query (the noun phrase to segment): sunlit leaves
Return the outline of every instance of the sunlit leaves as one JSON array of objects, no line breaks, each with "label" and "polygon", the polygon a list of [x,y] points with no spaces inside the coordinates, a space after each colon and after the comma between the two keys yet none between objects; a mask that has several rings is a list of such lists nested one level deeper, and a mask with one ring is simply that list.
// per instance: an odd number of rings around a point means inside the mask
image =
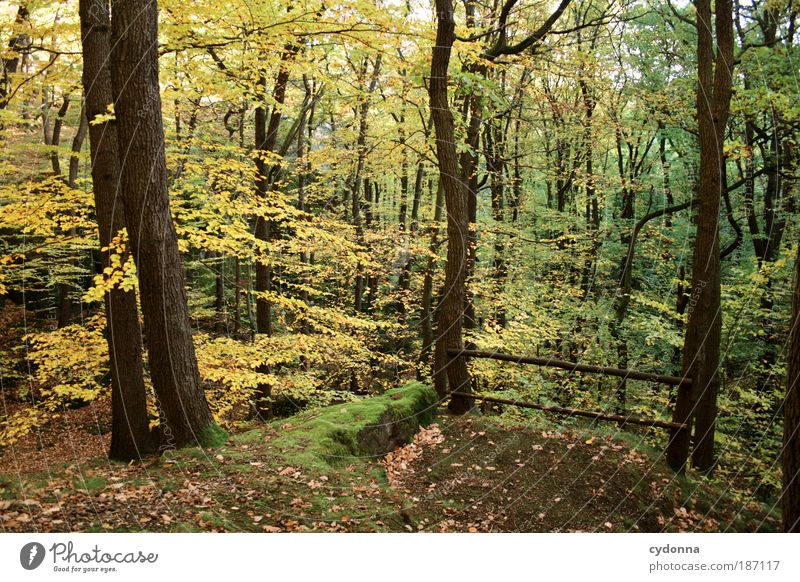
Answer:
[{"label": "sunlit leaves", "polygon": [[108,253],[109,265],[104,268],[102,273],[94,276],[94,285],[83,295],[83,302],[90,303],[97,301],[102,301],[105,295],[115,289],[119,289],[125,292],[133,291],[137,288],[138,282],[134,260],[128,252],[128,242],[127,231],[124,230],[114,236],[109,246],[102,248],[101,252]]}]

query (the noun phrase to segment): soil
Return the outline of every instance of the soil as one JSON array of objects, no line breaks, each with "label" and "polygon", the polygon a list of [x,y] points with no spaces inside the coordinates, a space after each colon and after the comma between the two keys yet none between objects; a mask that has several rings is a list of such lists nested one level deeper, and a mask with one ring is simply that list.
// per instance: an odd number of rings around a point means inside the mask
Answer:
[{"label": "soil", "polygon": [[643,475],[641,464],[647,458],[625,446],[602,439],[580,440],[566,432],[499,425],[489,420],[462,417],[445,423],[441,431],[442,441],[426,447],[423,455],[406,464],[407,469],[394,476],[393,485],[413,500],[404,510],[421,531],[439,531],[557,532],[562,531],[662,531],[657,517],[667,511],[672,512],[672,499],[654,498],[649,484],[671,477],[661,470],[652,469]]},{"label": "soil", "polygon": [[678,477],[667,468],[658,452],[639,449],[627,441],[580,431],[570,432],[557,426],[508,425],[491,416],[438,417],[435,423],[419,431],[411,443],[399,448],[379,462],[367,457],[340,464],[303,466],[279,437],[290,425],[269,425],[236,434],[219,450],[187,449],[129,464],[111,463],[105,455],[108,435],[99,434],[107,423],[107,404],[101,401],[77,410],[68,410],[36,434],[0,452],[0,531],[234,531],[257,532],[298,531],[501,532],[776,531],[780,518],[753,500],[734,497],[721,483],[690,477]]}]

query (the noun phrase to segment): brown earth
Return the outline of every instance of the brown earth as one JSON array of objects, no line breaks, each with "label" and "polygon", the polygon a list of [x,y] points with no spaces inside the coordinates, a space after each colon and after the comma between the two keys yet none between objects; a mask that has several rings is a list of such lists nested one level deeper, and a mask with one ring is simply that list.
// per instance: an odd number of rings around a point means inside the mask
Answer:
[{"label": "brown earth", "polygon": [[[410,444],[395,450],[379,463],[364,458],[339,466],[303,462],[297,451],[287,451],[282,426],[261,427],[235,435],[219,450],[188,449],[130,464],[111,463],[105,456],[108,436],[99,434],[107,422],[107,403],[101,401],[77,410],[67,411],[42,430],[3,452],[0,458],[0,531],[318,531],[543,532],[594,531],[770,531],[778,528],[778,517],[748,499],[738,499],[717,482],[677,477],[660,461],[658,452],[638,450],[629,443],[609,437],[543,427],[506,425],[491,417],[438,417],[437,422],[421,430]],[[302,423],[291,427],[302,434]]]}]

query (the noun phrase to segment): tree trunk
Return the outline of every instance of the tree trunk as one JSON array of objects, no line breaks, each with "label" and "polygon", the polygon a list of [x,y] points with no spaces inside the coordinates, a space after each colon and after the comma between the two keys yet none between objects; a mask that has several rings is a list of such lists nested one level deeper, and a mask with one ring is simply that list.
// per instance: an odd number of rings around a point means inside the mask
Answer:
[{"label": "tree trunk", "polygon": [[[501,123],[502,119],[493,119],[488,122],[485,132],[484,150],[487,172],[489,176],[492,219],[498,227],[505,222],[505,186],[507,171],[504,137]],[[493,293],[495,297],[495,304],[492,309],[492,323],[504,329],[507,322],[506,312],[502,297],[508,273],[508,267],[504,256],[506,244],[498,231],[495,235],[493,263],[492,267]]]},{"label": "tree trunk", "polygon": [[152,381],[160,410],[163,448],[210,442],[219,432],[212,417],[202,388],[192,339],[183,266],[178,247],[177,235],[170,211],[158,71],[158,10],[156,2],[141,3],[130,0],[114,0],[112,24],[111,74],[117,124],[117,136],[121,161],[119,182],[132,254],[137,267]]},{"label": "tree trunk", "polygon": [[596,189],[593,162],[594,154],[593,115],[596,104],[594,93],[584,79],[580,77],[579,82],[585,114],[584,138],[585,160],[585,194],[586,198],[585,205],[585,222],[588,233],[592,240],[588,255],[585,260],[581,278],[581,285],[584,299],[590,294],[596,269],[597,254],[602,243],[602,239],[599,235],[600,219],[599,204]]},{"label": "tree trunk", "polygon": [[[370,96],[375,92],[382,61],[382,55],[378,54],[374,63],[371,78],[365,95],[362,99],[358,112],[358,119],[359,123],[356,146],[357,154],[357,160],[351,196],[351,207],[353,223],[356,229],[359,244],[364,245],[364,229],[361,218],[361,194],[360,194],[367,154],[366,140],[368,125],[368,116],[370,105]],[[362,264],[358,264],[354,291],[354,311],[359,312],[363,310],[365,281]],[[368,61],[365,59],[361,74],[362,80],[366,75]]]},{"label": "tree trunk", "polygon": [[[142,342],[135,292],[115,288],[104,296],[107,320],[106,337],[108,345],[112,383],[112,436],[109,457],[118,460],[136,459],[156,448],[150,433],[146,405],[146,390],[143,377]],[[112,94],[110,73],[107,67],[107,56],[110,51],[110,25],[108,7],[105,1],[81,0],[79,5],[83,46],[83,82],[85,98],[85,120],[107,112],[107,105],[112,102]],[[115,205],[119,170],[117,131],[114,121],[89,126],[93,189],[101,248],[107,248],[110,242],[125,226],[122,205]],[[110,266],[109,251],[101,251],[102,268]]]},{"label": "tree trunk", "polygon": [[[255,131],[255,146],[258,151],[266,153],[274,152],[276,148],[278,133],[282,117],[281,108],[285,102],[286,90],[289,78],[289,63],[297,53],[297,48],[290,44],[284,48],[272,95],[274,104],[267,124],[266,110],[262,105],[256,108]],[[256,328],[258,333],[269,336],[273,335],[272,314],[272,302],[264,296],[256,296]],[[256,282],[255,289],[257,293],[267,293],[272,291],[272,282],[273,276],[272,265],[262,259],[256,263]],[[271,187],[269,179],[270,170],[265,157],[259,156],[256,162],[258,173],[256,180],[256,195],[262,199],[266,199]],[[272,418],[271,387],[268,383],[258,384],[256,409],[262,418],[267,419]],[[255,235],[258,240],[268,242],[272,239],[273,223],[263,216],[257,216]],[[270,368],[266,365],[260,365],[257,371],[262,374],[269,374]],[[258,84],[265,89],[266,80],[262,77]]]},{"label": "tree trunk", "polygon": [[[683,355],[683,374],[692,379],[691,389],[680,387],[672,420],[690,425],[696,419],[692,464],[700,470],[711,470],[714,464],[714,439],[717,408],[716,402],[720,379],[718,373],[721,337],[719,220],[721,203],[724,130],[728,119],[732,89],[733,43],[732,0],[716,0],[716,26],[712,28],[711,0],[697,0],[698,80],[697,105],[700,153],[700,172],[698,190],[699,205],[692,271],[692,288]],[[680,471],[685,468],[689,445],[689,430],[672,431],[666,458],[673,469]],[[716,32],[716,57],[714,53],[712,30]]]},{"label": "tree trunk", "polygon": [[[53,125],[52,134],[48,141],[46,137],[46,144],[51,146],[51,150],[50,154],[51,164],[54,176],[61,176],[60,160],[57,149],[60,145],[60,138],[64,120],[70,105],[70,94],[63,95],[62,104],[58,111]],[[47,128],[44,132],[47,133]]]},{"label": "tree trunk", "polygon": [[783,507],[783,531],[788,532],[800,533],[800,247],[796,260],[792,315],[787,362],[788,373],[786,394],[783,407],[784,423],[784,430],[782,459],[783,481],[782,503]]},{"label": "tree trunk", "polygon": [[219,260],[216,266],[215,281],[215,332],[219,334],[225,333],[227,328],[227,316],[225,307],[224,292],[224,273],[225,257],[223,253],[217,252],[214,256]]},{"label": "tree trunk", "polygon": [[[68,169],[67,184],[70,189],[76,189],[80,162],[80,153],[87,133],[88,123],[86,117],[85,106],[81,106],[79,124],[72,142]],[[64,283],[60,284],[60,302],[58,310],[58,328],[62,328],[69,324],[72,318],[73,304],[70,292],[71,285]],[[71,228],[68,232],[69,236],[74,236],[76,232],[75,228]]]},{"label": "tree trunk", "polygon": [[[430,106],[436,132],[436,151],[447,211],[447,263],[442,301],[437,310],[437,334],[433,372],[435,386],[439,396],[443,398],[451,391],[467,392],[471,390],[471,382],[464,357],[448,355],[448,350],[463,350],[462,331],[462,321],[464,310],[467,252],[467,243],[469,236],[467,192],[460,178],[455,142],[453,115],[449,107],[447,86],[448,68],[452,46],[455,39],[455,27],[452,0],[436,0],[437,22],[436,44],[433,48],[429,88]],[[452,413],[464,413],[471,407],[470,400],[462,396],[453,396],[447,407]]]},{"label": "tree trunk", "polygon": [[420,316],[420,324],[422,348],[420,353],[417,380],[423,380],[422,367],[430,367],[433,363],[430,356],[434,346],[433,317],[433,278],[437,261],[435,257],[439,242],[439,225],[442,215],[444,200],[442,183],[440,179],[437,183],[437,188],[435,197],[434,224],[431,230],[430,252],[424,272]]},{"label": "tree trunk", "polygon": [[[475,312],[474,296],[470,288],[466,287],[466,281],[471,280],[477,267],[477,192],[479,188],[478,171],[478,147],[480,139],[480,131],[482,123],[482,104],[480,96],[473,94],[466,97],[464,105],[464,112],[465,118],[469,113],[469,121],[466,132],[465,141],[468,147],[460,156],[460,174],[462,183],[466,185],[467,199],[467,215],[468,229],[464,300],[465,302],[463,324],[466,329],[477,329],[477,324]],[[474,72],[486,76],[486,70],[477,67]],[[474,6],[471,1],[468,6]]]},{"label": "tree trunk", "polygon": [[[5,109],[7,106],[11,91],[12,75],[16,73],[20,63],[20,58],[29,48],[30,42],[30,38],[28,34],[20,31],[9,40],[7,56],[3,56],[0,60],[2,67],[2,78],[0,78],[0,110]],[[18,7],[15,19],[15,28],[21,28],[29,23],[30,15],[29,10],[25,3],[20,3]],[[0,121],[0,131],[4,126]]]},{"label": "tree trunk", "polygon": [[235,286],[234,293],[235,291],[234,300],[234,328],[233,330],[235,336],[239,334],[241,326],[241,315],[242,275],[240,258],[236,255],[235,260]]}]

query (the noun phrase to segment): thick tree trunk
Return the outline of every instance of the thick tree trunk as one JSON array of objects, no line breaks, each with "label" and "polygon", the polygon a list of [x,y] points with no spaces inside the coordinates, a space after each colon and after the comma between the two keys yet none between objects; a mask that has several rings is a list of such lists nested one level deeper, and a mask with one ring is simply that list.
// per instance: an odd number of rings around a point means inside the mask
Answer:
[{"label": "thick tree trunk", "polygon": [[[108,457],[118,460],[136,459],[156,448],[150,433],[146,405],[146,390],[143,377],[142,342],[135,292],[116,288],[105,295],[107,323],[106,333],[112,379],[112,440]],[[83,46],[83,82],[85,97],[85,119],[93,119],[98,115],[107,113],[107,105],[112,102],[111,78],[107,65],[107,57],[110,51],[110,26],[108,6],[105,0],[81,0],[79,5]],[[107,248],[110,242],[124,227],[124,216],[121,201],[116,197],[119,174],[117,131],[114,121],[89,126],[93,189],[101,248]],[[109,251],[102,251],[101,257],[103,269],[110,265]]]},{"label": "thick tree trunk", "polygon": [[[436,149],[447,212],[447,263],[442,301],[437,310],[437,334],[433,372],[435,386],[440,397],[444,398],[450,392],[467,392],[472,389],[465,358],[448,356],[448,350],[463,350],[462,331],[462,320],[464,312],[466,271],[469,233],[467,192],[461,179],[455,145],[454,124],[453,116],[449,106],[447,85],[449,60],[455,36],[454,31],[455,27],[452,0],[435,0],[438,20],[436,42],[433,50],[429,88],[430,106],[436,132]],[[471,407],[470,400],[462,396],[454,396],[447,406],[452,413],[464,413]]]},{"label": "thick tree trunk", "polygon": [[783,450],[782,455],[783,487],[782,500],[783,512],[782,519],[784,532],[800,533],[800,247],[798,253],[796,260],[792,315],[787,362],[788,373],[787,380],[787,389],[783,407],[784,425]]},{"label": "thick tree trunk", "polygon": [[152,381],[160,410],[162,438],[162,447],[178,447],[195,443],[210,442],[218,433],[202,388],[192,339],[183,266],[178,247],[177,235],[170,211],[158,71],[158,9],[155,1],[144,3],[127,0],[114,0],[112,28],[111,74],[117,124],[117,135],[121,165],[119,185],[124,204],[131,249],[137,267]]},{"label": "thick tree trunk", "polygon": [[[697,0],[698,59],[698,82],[697,103],[700,155],[700,172],[698,190],[699,202],[696,237],[693,256],[691,299],[683,353],[683,374],[692,379],[691,389],[680,388],[673,416],[674,421],[690,425],[696,419],[692,464],[700,470],[711,470],[714,464],[714,439],[717,408],[716,400],[720,381],[718,372],[721,340],[719,219],[721,204],[724,130],[728,119],[732,87],[733,47],[732,0],[717,0],[714,28],[710,0]],[[676,470],[684,470],[689,446],[688,430],[672,432],[667,454],[668,463]],[[711,31],[716,30],[716,57]]]}]

